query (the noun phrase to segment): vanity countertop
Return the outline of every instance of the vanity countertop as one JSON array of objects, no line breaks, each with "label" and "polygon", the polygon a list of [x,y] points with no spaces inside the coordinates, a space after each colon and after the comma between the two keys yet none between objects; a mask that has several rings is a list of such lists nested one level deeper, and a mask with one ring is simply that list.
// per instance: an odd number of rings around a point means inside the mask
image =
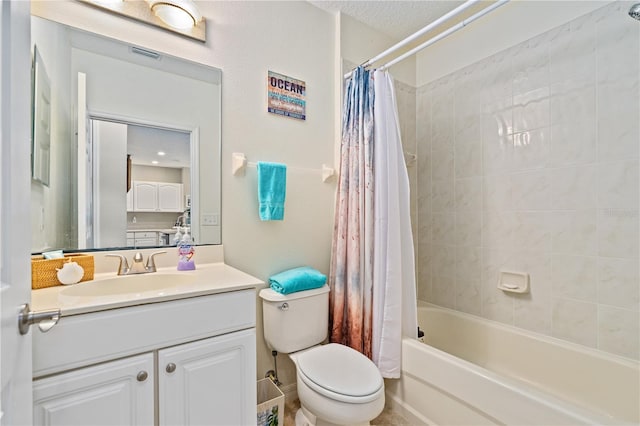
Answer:
[{"label": "vanity countertop", "polygon": [[176,233],[176,229],[172,228],[135,228],[131,229],[127,229],[126,233],[141,232],[158,232],[168,234],[174,234]]},{"label": "vanity countertop", "polygon": [[[128,276],[119,277],[113,272],[96,274],[93,280],[67,286],[58,286],[41,289],[32,290],[32,310],[37,311],[60,308],[62,316],[67,316],[144,304],[154,303],[246,289],[255,288],[264,284],[261,280],[223,263],[213,263],[209,264],[198,264],[195,271],[177,271],[175,267],[158,268],[158,272],[138,275],[138,277],[156,277],[162,280],[162,275],[169,275],[169,280],[176,275],[183,276],[187,282],[175,287],[165,287],[158,289],[148,289],[138,292],[109,292],[109,294],[93,295],[71,294],[70,289],[77,290],[81,286],[105,280],[111,280],[107,285],[112,286],[127,285],[126,280]],[[113,280],[114,278],[123,282],[121,283]]]}]

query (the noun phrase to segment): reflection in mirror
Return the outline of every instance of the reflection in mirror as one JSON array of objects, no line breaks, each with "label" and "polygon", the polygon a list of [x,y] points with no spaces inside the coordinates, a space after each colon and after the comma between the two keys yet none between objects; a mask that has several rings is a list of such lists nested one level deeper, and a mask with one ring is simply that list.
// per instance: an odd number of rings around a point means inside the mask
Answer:
[{"label": "reflection in mirror", "polygon": [[49,186],[44,185],[41,179],[33,178],[31,187],[32,253],[53,249],[81,250],[172,245],[177,227],[187,227],[197,244],[220,244],[220,133],[221,71],[216,69],[127,44],[36,17],[32,17],[32,48],[38,52],[40,65],[47,70],[50,88],[49,165]]}]

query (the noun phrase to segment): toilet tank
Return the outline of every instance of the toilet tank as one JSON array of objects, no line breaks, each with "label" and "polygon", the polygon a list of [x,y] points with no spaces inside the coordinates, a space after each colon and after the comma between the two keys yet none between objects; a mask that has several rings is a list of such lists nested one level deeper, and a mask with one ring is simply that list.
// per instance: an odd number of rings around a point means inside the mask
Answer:
[{"label": "toilet tank", "polygon": [[264,336],[269,349],[284,353],[292,353],[321,343],[326,339],[328,332],[329,288],[326,284],[321,288],[297,292],[285,295],[268,288],[261,290],[259,294],[263,301],[263,316]]}]

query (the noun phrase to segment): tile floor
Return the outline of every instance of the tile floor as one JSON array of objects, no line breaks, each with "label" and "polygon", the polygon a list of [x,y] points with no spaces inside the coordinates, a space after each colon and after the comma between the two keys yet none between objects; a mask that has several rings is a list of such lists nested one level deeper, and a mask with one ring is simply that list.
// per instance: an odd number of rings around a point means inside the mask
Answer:
[{"label": "tile floor", "polygon": [[[388,408],[385,408],[379,416],[370,422],[372,426],[410,426],[411,424],[407,420],[397,413],[393,412]],[[295,426],[295,416],[296,412],[300,406],[298,398],[294,400],[285,402],[285,409],[284,426]]]}]

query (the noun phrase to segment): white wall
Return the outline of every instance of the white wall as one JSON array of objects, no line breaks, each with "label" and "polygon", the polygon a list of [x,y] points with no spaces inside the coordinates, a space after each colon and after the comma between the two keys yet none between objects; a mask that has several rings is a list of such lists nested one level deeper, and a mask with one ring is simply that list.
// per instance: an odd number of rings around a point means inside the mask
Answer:
[{"label": "white wall", "polygon": [[[68,41],[69,37],[66,32],[53,25],[45,24],[32,27],[32,44],[35,44],[42,58],[44,66],[51,82],[56,82],[51,86],[50,175],[50,187],[35,181],[31,182],[32,252],[36,252],[51,248],[59,248],[68,246],[68,242],[75,240],[75,234],[65,232],[71,226],[73,216],[68,201],[74,188],[67,183],[74,180],[73,171],[66,167],[73,146],[71,112],[71,99],[70,78],[63,78],[69,75],[71,54]],[[58,224],[57,228],[42,226],[42,222]],[[59,191],[52,191],[51,188],[59,188]]]},{"label": "white wall", "polygon": [[479,19],[463,29],[423,50],[416,55],[416,86],[419,87],[427,83],[528,39],[604,5],[608,1],[579,1],[513,0]]},{"label": "white wall", "polygon": [[[265,280],[271,275],[283,269],[307,264],[328,274],[333,218],[335,183],[322,183],[319,172],[289,171],[288,175],[285,220],[281,222],[260,222],[258,218],[257,187],[255,169],[248,169],[245,177],[231,176],[231,152],[244,152],[250,161],[274,161],[301,168],[319,169],[322,163],[333,164],[333,156],[336,101],[334,91],[336,80],[334,17],[304,2],[199,2],[198,7],[207,19],[207,43],[192,41],[161,30],[102,12],[77,1],[33,2],[33,13],[88,30],[148,47],[152,49],[221,68],[223,73],[222,108],[222,241],[224,245],[226,262]],[[268,69],[306,81],[307,87],[307,121],[298,121],[266,113],[266,79]],[[270,353],[265,347],[259,327],[258,332],[258,375],[262,376],[272,365]],[[283,383],[295,382],[294,367],[285,357],[280,355],[278,365]]]},{"label": "white wall", "polygon": [[[355,64],[360,64],[376,56],[399,41],[356,20],[346,15],[340,15],[340,53],[343,59]],[[390,70],[394,78],[404,83],[415,87],[416,83],[416,61],[415,57],[411,57],[393,66]],[[395,53],[390,56],[373,65],[379,66],[396,57],[399,53]]]}]

